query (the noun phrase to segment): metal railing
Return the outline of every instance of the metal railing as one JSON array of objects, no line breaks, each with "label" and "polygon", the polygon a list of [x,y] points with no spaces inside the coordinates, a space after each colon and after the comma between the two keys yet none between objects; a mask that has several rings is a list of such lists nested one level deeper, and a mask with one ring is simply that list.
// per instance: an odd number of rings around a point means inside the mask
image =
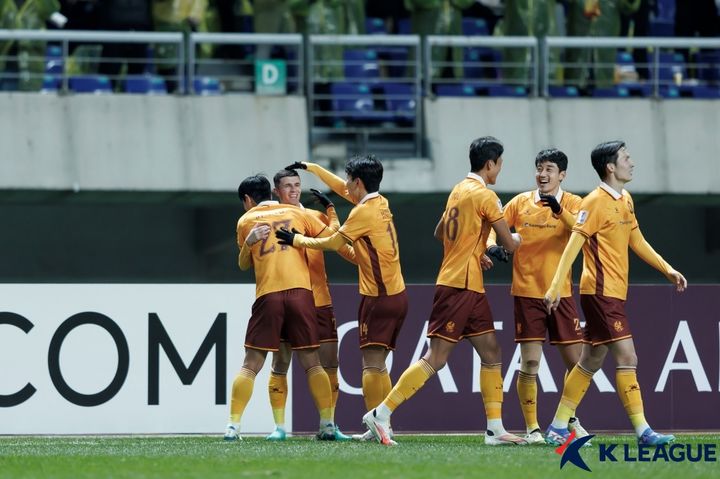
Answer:
[{"label": "metal railing", "polygon": [[[176,73],[171,77],[179,84],[180,91],[184,92],[184,79],[185,55],[183,37],[183,33],[161,32],[138,32],[96,31],[55,31],[33,30],[0,30],[0,64],[5,64],[9,61],[20,61],[20,55],[13,56],[9,55],[12,43],[18,43],[18,49],[32,48],[33,44],[44,45],[48,43],[60,44],[63,67],[60,72],[49,74],[45,72],[45,68],[39,69],[42,73],[27,72],[29,78],[42,79],[49,76],[60,80],[60,91],[67,92],[69,88],[69,82],[70,76],[65,66],[70,55],[70,49],[71,43],[89,44],[127,44],[170,45],[177,48],[176,58],[172,59],[154,59],[155,63],[163,65],[172,66]],[[146,57],[140,60],[114,57],[88,58],[78,57],[75,61],[98,61],[110,63],[115,62],[147,62]],[[46,64],[46,51],[43,47],[41,54],[28,57],[29,62]],[[0,70],[0,79],[16,79],[20,77],[20,73],[5,72]],[[23,46],[19,45],[20,42],[30,42]],[[110,79],[116,80],[121,77],[117,75]]]},{"label": "metal railing", "polygon": [[[593,88],[628,85],[646,90],[650,89],[652,96],[662,97],[668,88],[687,86],[694,87],[701,84],[697,77],[702,77],[707,70],[720,67],[714,62],[691,61],[685,56],[692,49],[711,49],[720,55],[720,39],[638,37],[634,38],[594,37],[581,38],[575,37],[547,37],[543,42],[543,96],[549,96],[550,87],[571,84]],[[617,64],[617,49],[633,50],[641,53],[647,60],[638,62],[629,59],[629,69],[641,69],[647,72],[646,79],[639,75],[623,79],[622,65]],[[561,68],[565,72],[562,81],[552,78],[551,74]],[[688,79],[687,68],[694,70],[694,78]],[[680,57],[664,58],[663,51]],[[593,78],[589,79],[589,71],[593,71]],[[603,61],[602,56],[607,57],[607,61]],[[619,72],[614,70],[619,66]]]},{"label": "metal railing", "polygon": [[[304,71],[305,63],[304,58],[303,37],[299,34],[234,34],[192,33],[189,37],[188,60],[188,69],[190,93],[195,93],[195,78],[199,75],[211,76],[221,81],[226,90],[251,92],[255,90],[253,86],[255,81],[255,60],[281,59],[287,66],[287,93],[304,95]],[[222,52],[215,51],[213,58],[198,57],[196,51],[204,45],[235,47],[241,48],[229,48]]]},{"label": "metal railing", "polygon": [[310,35],[307,42],[308,102],[308,119],[311,132],[311,144],[334,138],[354,137],[357,151],[364,151],[370,143],[380,141],[389,137],[403,137],[411,139],[414,145],[413,155],[420,156],[422,148],[422,54],[420,37],[413,35]]},{"label": "metal railing", "polygon": [[426,92],[428,96],[438,92],[438,88],[442,89],[442,85],[469,85],[475,88],[491,89],[495,87],[506,86],[513,88],[527,89],[524,94],[530,93],[535,97],[539,92],[539,43],[536,37],[505,37],[427,36],[425,44],[425,68]]}]

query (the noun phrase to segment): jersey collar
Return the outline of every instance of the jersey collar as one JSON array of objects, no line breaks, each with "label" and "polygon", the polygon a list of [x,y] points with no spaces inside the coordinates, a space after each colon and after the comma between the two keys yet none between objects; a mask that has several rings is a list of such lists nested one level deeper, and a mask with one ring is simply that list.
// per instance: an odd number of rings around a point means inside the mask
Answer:
[{"label": "jersey collar", "polygon": [[623,189],[620,193],[604,182],[601,182],[599,186],[602,189],[612,196],[615,200],[621,199],[623,195],[627,191]]},{"label": "jersey collar", "polygon": [[[559,187],[557,194],[556,193],[555,197],[559,204],[562,200],[563,194],[563,190]],[[534,199],[535,203],[537,203],[541,201],[539,189],[535,189]]]},{"label": "jersey collar", "polygon": [[467,178],[469,178],[474,179],[480,182],[483,186],[487,186],[484,180],[481,176],[476,174],[477,173],[470,172],[469,174],[468,172]]},{"label": "jersey collar", "polygon": [[272,200],[267,200],[259,203],[255,206],[265,206],[278,205],[279,203],[278,201]]},{"label": "jersey collar", "polygon": [[379,197],[379,192],[371,192],[373,193],[369,193],[364,197],[362,198],[358,204],[362,204],[373,198]]}]

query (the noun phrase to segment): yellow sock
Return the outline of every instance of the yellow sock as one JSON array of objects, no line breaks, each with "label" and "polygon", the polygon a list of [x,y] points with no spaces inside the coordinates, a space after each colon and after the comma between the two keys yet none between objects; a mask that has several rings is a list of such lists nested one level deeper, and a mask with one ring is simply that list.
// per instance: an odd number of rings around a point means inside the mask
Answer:
[{"label": "yellow sock", "polygon": [[338,377],[337,368],[324,368],[330,382],[332,395],[331,398],[331,406],[334,417],[335,410],[337,401],[339,393],[339,384]]},{"label": "yellow sock", "polygon": [[288,395],[287,378],[286,374],[279,374],[271,371],[270,379],[268,385],[269,397],[275,423],[277,426],[284,427],[285,413],[285,409]]},{"label": "yellow sock", "polygon": [[381,373],[382,375],[381,379],[382,383],[382,393],[383,399],[391,392],[392,388],[392,386],[391,379],[387,370],[388,369],[384,369]]},{"label": "yellow sock", "polygon": [[539,428],[537,417],[537,384],[536,382],[537,374],[530,374],[520,371],[517,380],[516,384],[518,396],[528,432],[532,431]]},{"label": "yellow sock", "polygon": [[480,380],[481,392],[488,422],[495,420],[500,420],[502,415],[503,387],[503,381],[501,371],[501,364],[483,364],[481,366]]},{"label": "yellow sock", "polygon": [[587,371],[577,364],[569,374],[565,382],[561,399],[557,409],[553,423],[554,427],[566,427],[570,417],[572,417],[577,406],[584,396],[592,380],[593,373]]},{"label": "yellow sock", "polygon": [[385,406],[392,412],[401,404],[414,395],[436,371],[430,365],[426,360],[420,359],[403,372],[397,383],[387,396],[384,401]]},{"label": "yellow sock", "polygon": [[618,368],[616,371],[616,385],[618,394],[634,428],[635,428],[639,436],[648,426],[644,413],[644,409],[640,387],[637,380],[635,368]]},{"label": "yellow sock", "polygon": [[242,367],[233,382],[230,410],[230,422],[236,424],[240,423],[242,415],[251,397],[253,389],[256,373],[248,368]]},{"label": "yellow sock", "polygon": [[327,374],[321,366],[314,366],[306,371],[309,388],[319,413],[321,422],[325,423],[334,422],[334,417],[332,409],[332,393],[329,379]]},{"label": "yellow sock", "polygon": [[376,368],[364,368],[362,374],[362,383],[363,397],[365,402],[366,410],[369,411],[375,408],[382,402],[385,397],[383,394],[383,389],[382,372]]}]

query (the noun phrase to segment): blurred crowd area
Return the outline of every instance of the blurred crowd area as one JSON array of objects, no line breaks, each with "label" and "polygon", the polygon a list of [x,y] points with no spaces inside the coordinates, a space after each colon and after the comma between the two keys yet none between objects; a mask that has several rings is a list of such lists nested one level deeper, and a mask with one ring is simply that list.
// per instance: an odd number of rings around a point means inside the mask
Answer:
[{"label": "blurred crowd area", "polygon": [[[163,32],[282,33],[321,34],[383,34],[608,37],[720,37],[720,0],[0,0],[0,29],[44,29]],[[127,75],[146,74],[149,70],[167,79],[168,90],[174,90],[173,79],[177,79],[177,46],[134,43],[81,44],[75,43],[70,46],[70,56],[62,68],[67,75],[98,74],[114,79]],[[0,40],[0,89],[38,91],[47,71],[48,44],[43,42]],[[283,57],[286,53],[276,48],[249,49],[240,45],[207,44],[200,46],[195,54],[199,58],[222,60]],[[578,49],[562,60],[568,63],[586,64],[593,61],[606,64],[615,62],[616,51],[608,50],[598,53]],[[647,50],[637,49],[630,53],[640,67],[631,73],[641,80],[649,76]],[[617,82],[617,72],[609,71],[610,78],[598,78],[604,74],[599,69],[594,80],[597,84]],[[462,61],[460,49],[447,49],[447,62],[458,64]],[[515,59],[512,52],[506,54],[505,61],[524,63],[527,54],[519,50]],[[463,78],[462,68],[447,68],[442,74],[448,77]],[[583,82],[570,74],[565,77],[566,82]],[[588,73],[581,68],[569,69],[580,76]],[[693,52],[679,52],[687,56]]]}]

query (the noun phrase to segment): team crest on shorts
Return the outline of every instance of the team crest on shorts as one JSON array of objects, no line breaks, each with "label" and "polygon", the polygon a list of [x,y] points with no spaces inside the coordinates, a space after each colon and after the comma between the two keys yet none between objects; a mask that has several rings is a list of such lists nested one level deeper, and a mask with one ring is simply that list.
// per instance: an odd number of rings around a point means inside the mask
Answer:
[{"label": "team crest on shorts", "polygon": [[368,332],[368,327],[367,323],[362,323],[361,326],[361,336],[367,336]]},{"label": "team crest on shorts", "polygon": [[613,326],[616,332],[620,332],[623,331],[624,327],[621,321],[620,322],[619,320],[614,322]]},{"label": "team crest on shorts", "polygon": [[518,323],[516,325],[516,330],[517,334],[521,334],[522,332],[522,324]]},{"label": "team crest on shorts", "polygon": [[448,333],[453,333],[455,329],[455,324],[453,321],[449,321],[446,325],[445,328]]}]

